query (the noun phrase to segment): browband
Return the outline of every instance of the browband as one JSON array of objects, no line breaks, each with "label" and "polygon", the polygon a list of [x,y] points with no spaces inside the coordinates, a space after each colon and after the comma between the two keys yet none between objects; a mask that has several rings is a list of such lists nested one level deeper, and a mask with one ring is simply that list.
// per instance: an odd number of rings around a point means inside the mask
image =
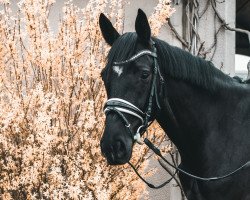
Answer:
[{"label": "browband", "polygon": [[140,51],[135,55],[128,59],[127,60],[118,62],[114,62],[115,65],[121,65],[129,63],[137,59],[142,56],[147,55],[149,55],[155,58],[157,58],[157,54],[149,50],[144,50]]}]

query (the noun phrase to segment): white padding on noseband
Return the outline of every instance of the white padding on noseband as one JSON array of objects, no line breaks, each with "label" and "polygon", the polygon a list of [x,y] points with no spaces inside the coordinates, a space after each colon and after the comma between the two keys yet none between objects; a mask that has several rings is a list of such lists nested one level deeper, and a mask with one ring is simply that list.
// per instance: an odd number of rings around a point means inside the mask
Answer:
[{"label": "white padding on noseband", "polygon": [[136,110],[142,114],[144,114],[144,112],[142,111],[137,107],[131,103],[123,99],[117,98],[111,98],[107,100],[107,102],[114,101],[122,102],[131,106]]},{"label": "white padding on noseband", "polygon": [[[143,118],[137,114],[131,111],[124,108],[116,107],[115,106],[116,109],[123,113],[126,113],[134,116],[138,118],[142,121],[142,124],[144,122]],[[104,110],[104,114],[105,113],[111,109],[107,108]]]}]

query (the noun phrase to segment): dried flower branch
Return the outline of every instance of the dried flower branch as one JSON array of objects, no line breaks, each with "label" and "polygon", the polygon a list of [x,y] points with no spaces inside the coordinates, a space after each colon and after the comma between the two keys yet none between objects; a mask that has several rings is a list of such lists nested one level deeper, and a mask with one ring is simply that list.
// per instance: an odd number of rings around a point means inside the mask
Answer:
[{"label": "dried flower branch", "polygon": [[[50,28],[48,19],[51,7],[55,0],[23,0],[18,3],[19,11],[15,14],[11,11],[9,1],[2,0],[3,10],[0,10],[0,100],[0,187],[1,199],[105,199],[138,199],[146,188],[128,166],[111,167],[107,165],[100,152],[99,143],[104,124],[104,118],[102,110],[103,103],[106,98],[104,89],[100,76],[100,72],[105,65],[105,56],[108,49],[101,36],[98,24],[98,17],[101,12],[107,12],[116,23],[116,27],[122,32],[125,1],[103,0],[90,0],[86,7],[81,10],[72,4],[72,1],[67,2],[63,8],[63,17],[60,22],[58,33],[54,34]],[[144,147],[136,146],[133,162],[139,164],[143,172],[147,163],[145,156],[148,150]],[[152,136],[157,143],[161,142],[164,135],[156,124],[151,128]],[[161,17],[155,14],[156,19]]]}]

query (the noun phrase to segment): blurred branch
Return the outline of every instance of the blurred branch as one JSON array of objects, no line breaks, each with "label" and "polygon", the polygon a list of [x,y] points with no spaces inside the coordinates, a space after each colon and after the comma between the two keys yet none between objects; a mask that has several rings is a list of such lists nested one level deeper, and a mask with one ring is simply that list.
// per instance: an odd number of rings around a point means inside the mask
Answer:
[{"label": "blurred branch", "polygon": [[187,42],[186,42],[184,38],[183,39],[177,31],[172,24],[171,20],[169,19],[168,18],[167,22],[171,30],[172,30],[176,37],[182,44],[185,48],[189,48],[189,46]]}]

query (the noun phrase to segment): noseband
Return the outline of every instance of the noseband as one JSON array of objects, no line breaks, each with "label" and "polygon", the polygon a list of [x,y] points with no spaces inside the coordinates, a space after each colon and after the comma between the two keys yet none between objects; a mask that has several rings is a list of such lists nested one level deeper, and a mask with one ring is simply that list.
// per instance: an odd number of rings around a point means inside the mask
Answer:
[{"label": "noseband", "polygon": [[[114,112],[115,113],[121,118],[124,123],[124,124],[134,141],[139,142],[137,143],[142,144],[141,136],[147,129],[151,123],[150,118],[152,114],[152,109],[153,99],[155,96],[156,103],[158,108],[160,109],[159,98],[158,100],[157,83],[157,75],[159,75],[161,85],[164,81],[164,80],[160,72],[159,66],[157,62],[157,57],[155,45],[153,42],[153,52],[149,50],[145,50],[141,51],[134,55],[130,58],[124,61],[116,62],[113,63],[116,65],[123,65],[128,64],[134,61],[143,56],[147,55],[153,58],[154,61],[153,74],[151,85],[150,93],[149,95],[147,107],[145,112],[144,112],[139,108],[130,102],[127,101],[123,99],[118,98],[114,98],[108,99],[104,106],[104,112],[107,116],[110,112]],[[141,125],[138,128],[135,134],[133,132],[131,128],[131,125],[124,114],[128,114],[133,116],[137,118],[141,121]]]}]

